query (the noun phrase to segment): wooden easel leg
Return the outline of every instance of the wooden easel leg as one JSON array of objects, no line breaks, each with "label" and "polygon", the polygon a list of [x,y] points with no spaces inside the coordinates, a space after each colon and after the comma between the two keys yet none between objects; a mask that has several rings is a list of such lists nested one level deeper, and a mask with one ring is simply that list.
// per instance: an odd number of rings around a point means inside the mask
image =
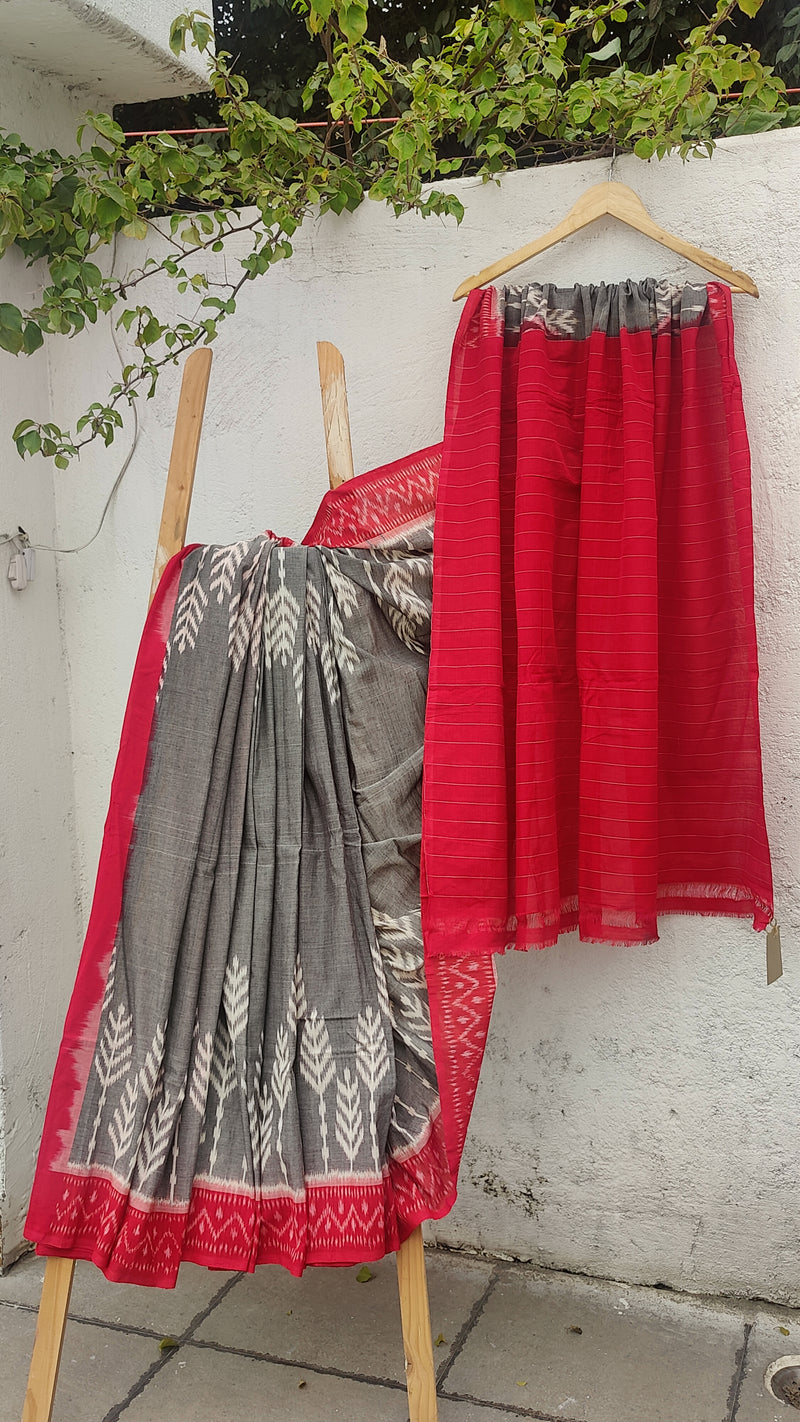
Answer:
[{"label": "wooden easel leg", "polygon": [[433,1355],[424,1249],[421,1227],[417,1227],[396,1253],[404,1351],[405,1355],[410,1422],[437,1422],[436,1380]]},{"label": "wooden easel leg", "polygon": [[27,1389],[23,1407],[22,1422],[50,1422],[54,1399],[75,1266],[75,1260],[50,1256],[47,1260]]},{"label": "wooden easel leg", "polygon": [[344,361],[341,352],[329,342],[317,342],[317,353],[330,488],[335,488],[354,476],[354,470],[345,377]]},{"label": "wooden easel leg", "polygon": [[[151,602],[168,561],[184,544],[212,358],[212,351],[202,347],[188,356],[184,366],[150,597]],[[21,1422],[50,1422],[55,1393],[75,1264],[73,1259],[51,1257],[47,1260],[27,1390]]]},{"label": "wooden easel leg", "polygon": [[191,352],[184,365],[156,554],[150,597],[152,601],[167,563],[184,546],[212,360],[212,351],[205,346]]},{"label": "wooden easel leg", "polygon": [[[399,1249],[397,1259],[403,1339],[406,1367],[410,1422],[437,1422],[436,1384],[433,1357],[424,1251],[421,1228],[417,1228]],[[317,342],[317,350],[330,485],[334,489],[354,475],[343,356],[338,349],[328,342]]]}]

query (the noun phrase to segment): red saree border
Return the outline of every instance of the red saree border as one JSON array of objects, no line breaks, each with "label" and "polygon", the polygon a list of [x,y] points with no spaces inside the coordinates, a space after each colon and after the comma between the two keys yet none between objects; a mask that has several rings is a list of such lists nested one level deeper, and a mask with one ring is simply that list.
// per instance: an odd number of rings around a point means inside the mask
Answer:
[{"label": "red saree border", "polygon": [[412,528],[423,518],[432,515],[443,445],[435,444],[355,477],[325,494],[310,528],[301,542],[307,545],[348,547],[378,541],[407,527]]},{"label": "red saree border", "polygon": [[180,551],[166,566],[146,621],[135,664],[116,761],[90,917],[67,1014],[45,1118],[33,1190],[49,1194],[46,1185],[49,1172],[58,1168],[57,1161],[66,1161],[91,1063],[90,1056],[81,1049],[80,1042],[97,1030],[107,972],[120,917],[125,876],[133,835],[136,808],[146,775],[156,696],[163,667],[165,649],[177,594],[183,558],[198,545],[192,543]]},{"label": "red saree border", "polygon": [[39,1198],[26,1227],[39,1238],[35,1252],[41,1256],[80,1258],[96,1264],[110,1281],[164,1288],[174,1288],[182,1261],[216,1269],[251,1273],[259,1264],[280,1264],[298,1278],[306,1266],[346,1266],[377,1259],[397,1249],[421,1222],[446,1216],[455,1200],[455,1187],[441,1193],[448,1174],[439,1117],[422,1149],[399,1170],[391,1160],[381,1180],[307,1184],[302,1196],[266,1194],[262,1199],[204,1185],[194,1186],[188,1207],[139,1209],[104,1176],[91,1177],[59,1172],[51,1199]]}]

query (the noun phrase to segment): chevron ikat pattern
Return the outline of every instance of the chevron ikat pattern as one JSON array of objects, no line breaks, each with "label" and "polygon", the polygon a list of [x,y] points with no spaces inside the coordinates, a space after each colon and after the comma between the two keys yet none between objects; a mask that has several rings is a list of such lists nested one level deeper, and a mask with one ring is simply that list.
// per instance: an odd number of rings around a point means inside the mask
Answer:
[{"label": "chevron ikat pattern", "polygon": [[440,443],[353,479],[326,494],[304,543],[337,547],[362,546],[366,543],[390,543],[399,533],[411,531],[431,517],[435,504],[442,450]]},{"label": "chevron ikat pattern", "polygon": [[298,1277],[306,1266],[345,1264],[377,1259],[397,1249],[417,1224],[446,1212],[450,1180],[441,1139],[441,1122],[436,1122],[430,1137],[407,1165],[391,1165],[378,1179],[343,1177],[323,1182],[309,1182],[299,1196],[273,1193],[261,1197],[219,1189],[208,1183],[195,1183],[187,1211],[159,1207],[151,1201],[132,1199],[107,1178],[62,1175],[60,1199],[54,1204],[46,1246],[41,1252],[91,1260],[113,1281],[171,1288],[176,1283],[180,1262],[188,1261],[216,1269],[251,1272],[258,1264],[279,1263]]},{"label": "chevron ikat pattern", "polygon": [[145,629],[123,733],[92,917],[56,1072],[27,1228],[41,1251],[93,1259],[111,1279],[171,1286],[182,1259],[238,1271],[277,1261],[298,1275],[305,1265],[372,1260],[395,1248],[421,1220],[445,1215],[456,1196],[450,1132],[441,1110],[421,929],[419,866],[422,743],[431,605],[432,502],[439,457],[436,449],[351,484],[325,500],[316,524],[332,545],[346,528],[355,535],[352,547],[291,545],[268,534],[230,545],[190,548],[168,567]]}]

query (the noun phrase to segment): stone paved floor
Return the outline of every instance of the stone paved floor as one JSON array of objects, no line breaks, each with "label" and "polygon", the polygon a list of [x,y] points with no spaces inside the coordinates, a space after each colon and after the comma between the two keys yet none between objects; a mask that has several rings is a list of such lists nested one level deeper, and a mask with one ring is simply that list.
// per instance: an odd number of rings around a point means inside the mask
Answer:
[{"label": "stone paved floor", "polygon": [[[222,1275],[185,1265],[174,1293],[111,1285],[90,1265],[78,1264],[53,1422],[268,1422],[407,1422],[394,1260],[374,1264],[370,1281],[358,1283],[355,1270],[309,1270],[301,1281],[272,1266],[252,1276]],[[694,1298],[666,1291],[608,1283],[431,1249],[428,1268],[442,1422],[506,1422],[515,1417],[549,1422],[786,1422],[797,1413],[764,1394],[764,1367],[777,1356],[800,1352],[800,1312],[754,1303]],[[43,1262],[28,1255],[0,1280],[0,1422],[19,1422],[43,1273]],[[162,1351],[159,1343],[168,1335],[179,1345]]]}]

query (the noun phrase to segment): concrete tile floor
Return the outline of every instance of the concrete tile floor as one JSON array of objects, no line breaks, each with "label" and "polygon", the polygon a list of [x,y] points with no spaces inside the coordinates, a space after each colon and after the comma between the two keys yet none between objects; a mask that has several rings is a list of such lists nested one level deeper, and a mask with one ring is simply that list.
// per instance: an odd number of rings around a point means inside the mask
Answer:
[{"label": "concrete tile floor", "polygon": [[[358,1284],[355,1270],[309,1270],[301,1281],[271,1266],[252,1276],[224,1275],[185,1265],[175,1292],[149,1291],[109,1284],[90,1265],[78,1264],[53,1422],[301,1422],[407,1422],[394,1260],[374,1264],[370,1282]],[[430,1249],[428,1271],[442,1422],[507,1422],[514,1417],[550,1422],[788,1422],[796,1413],[763,1392],[763,1369],[778,1356],[800,1352],[800,1312],[743,1301],[700,1299],[665,1291],[616,1284]],[[0,1279],[0,1422],[19,1422],[44,1263],[29,1255]],[[167,1335],[180,1346],[162,1353],[158,1344]]]}]

